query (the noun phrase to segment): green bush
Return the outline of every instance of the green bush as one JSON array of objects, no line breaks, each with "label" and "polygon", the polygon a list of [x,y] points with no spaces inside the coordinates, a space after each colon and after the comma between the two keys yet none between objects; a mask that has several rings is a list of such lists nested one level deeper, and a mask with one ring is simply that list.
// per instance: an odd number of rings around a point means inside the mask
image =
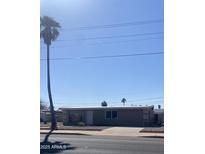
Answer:
[{"label": "green bush", "polygon": [[63,122],[64,127],[65,126],[68,126],[70,124],[68,123],[70,122],[67,121]]},{"label": "green bush", "polygon": [[84,122],[80,122],[76,125],[81,126],[85,126],[85,123]]}]

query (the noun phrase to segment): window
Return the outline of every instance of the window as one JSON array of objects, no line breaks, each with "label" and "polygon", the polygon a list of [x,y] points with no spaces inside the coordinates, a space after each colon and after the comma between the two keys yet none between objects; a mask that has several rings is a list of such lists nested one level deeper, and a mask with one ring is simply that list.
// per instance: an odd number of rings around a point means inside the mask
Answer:
[{"label": "window", "polygon": [[117,119],[118,117],[118,112],[116,111],[106,111],[106,116],[105,114],[106,119]]},{"label": "window", "polygon": [[112,111],[112,119],[117,119],[118,116],[117,111]]},{"label": "window", "polygon": [[111,119],[111,111],[106,111],[106,119]]},{"label": "window", "polygon": [[143,119],[145,120],[149,120],[149,113],[146,109],[143,113]]},{"label": "window", "polygon": [[81,112],[76,112],[78,111],[74,112],[70,112],[69,115],[69,121],[71,122],[75,122],[82,121],[82,116]]}]

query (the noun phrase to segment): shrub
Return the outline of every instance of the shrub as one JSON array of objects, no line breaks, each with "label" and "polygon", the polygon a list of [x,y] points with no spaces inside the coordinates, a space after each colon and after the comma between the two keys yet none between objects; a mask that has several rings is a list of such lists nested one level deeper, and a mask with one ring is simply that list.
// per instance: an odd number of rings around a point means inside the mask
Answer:
[{"label": "shrub", "polygon": [[85,126],[85,123],[84,122],[80,122],[76,125],[81,126]]},{"label": "shrub", "polygon": [[64,121],[63,124],[64,126],[68,126],[69,124],[69,122],[68,121]]}]

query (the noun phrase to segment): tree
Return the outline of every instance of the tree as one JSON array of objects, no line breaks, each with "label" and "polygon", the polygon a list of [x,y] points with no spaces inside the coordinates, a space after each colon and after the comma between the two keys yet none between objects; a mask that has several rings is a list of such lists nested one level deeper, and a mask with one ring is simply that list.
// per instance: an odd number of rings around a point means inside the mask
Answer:
[{"label": "tree", "polygon": [[106,107],[107,106],[107,102],[106,101],[102,101],[104,102],[101,102],[101,106]]},{"label": "tree", "polygon": [[40,100],[40,110],[47,110],[48,108],[46,103],[42,100]]},{"label": "tree", "polygon": [[158,109],[161,109],[161,105],[158,105]]},{"label": "tree", "polygon": [[123,106],[125,106],[125,102],[128,101],[124,98],[123,97],[121,101],[123,104]]},{"label": "tree", "polygon": [[53,103],[51,90],[50,75],[50,46],[52,42],[56,40],[59,35],[58,27],[59,28],[60,28],[60,24],[50,17],[46,16],[44,16],[40,18],[40,30],[41,28],[40,36],[43,40],[47,47],[47,85],[49,100],[50,105],[51,119],[51,130],[53,130],[57,129],[56,119],[55,114]]}]

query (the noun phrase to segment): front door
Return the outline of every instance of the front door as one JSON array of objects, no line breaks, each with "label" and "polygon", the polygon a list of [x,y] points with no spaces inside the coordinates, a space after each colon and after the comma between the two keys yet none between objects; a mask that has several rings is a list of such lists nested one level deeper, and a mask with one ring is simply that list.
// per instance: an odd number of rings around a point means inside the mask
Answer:
[{"label": "front door", "polygon": [[86,111],[86,124],[89,125],[93,125],[93,111]]}]

